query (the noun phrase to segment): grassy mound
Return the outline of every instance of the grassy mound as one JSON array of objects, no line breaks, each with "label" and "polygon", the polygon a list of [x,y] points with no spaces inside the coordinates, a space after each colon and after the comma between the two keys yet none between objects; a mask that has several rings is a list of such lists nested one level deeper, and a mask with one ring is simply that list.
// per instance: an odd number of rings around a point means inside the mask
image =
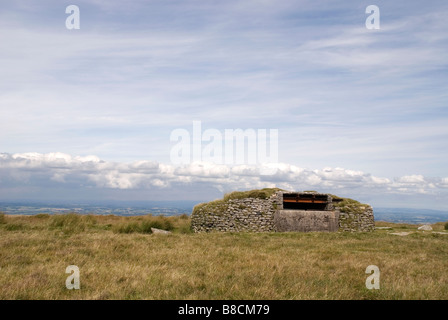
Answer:
[{"label": "grassy mound", "polygon": [[245,191],[235,191],[224,195],[223,199],[220,199],[209,202],[196,205],[193,209],[192,215],[199,214],[204,211],[211,212],[218,214],[224,212],[227,208],[227,204],[230,200],[239,199],[252,198],[263,199],[267,199],[277,192],[280,191],[285,191],[278,188],[264,188],[260,189]]},{"label": "grassy mound", "polygon": [[277,188],[264,188],[264,189],[245,191],[236,191],[229,193],[225,194],[224,198],[223,199],[224,201],[228,201],[234,199],[254,198],[263,199],[267,199],[277,192],[280,191],[284,191],[284,190]]},{"label": "grassy mound", "polygon": [[[223,199],[220,199],[209,202],[196,205],[193,209],[193,215],[203,212],[213,212],[217,214],[224,212],[227,208],[229,200],[238,199],[250,198],[267,199],[277,192],[280,191],[286,191],[279,188],[265,188],[263,189],[244,191],[235,191],[224,195]],[[340,197],[335,195],[331,195],[333,199],[337,199],[342,200],[334,203],[334,207],[345,213],[360,214],[369,206],[353,199]],[[314,191],[303,191],[306,192],[318,192]]]},{"label": "grassy mound", "polygon": [[342,212],[347,213],[358,214],[362,214],[367,207],[370,205],[361,203],[360,202],[349,198],[345,198],[339,197],[335,195],[331,195],[333,200],[334,199],[339,199],[343,201],[338,202],[334,202],[334,207],[338,209]]}]

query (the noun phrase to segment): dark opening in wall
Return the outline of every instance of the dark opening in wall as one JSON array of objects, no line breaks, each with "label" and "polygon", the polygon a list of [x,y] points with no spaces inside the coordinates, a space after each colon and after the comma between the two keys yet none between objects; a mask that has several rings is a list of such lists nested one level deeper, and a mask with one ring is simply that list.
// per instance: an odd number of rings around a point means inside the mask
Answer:
[{"label": "dark opening in wall", "polygon": [[328,195],[324,194],[306,193],[283,193],[283,209],[307,210],[311,210],[320,211],[326,210],[327,206],[329,202]]}]

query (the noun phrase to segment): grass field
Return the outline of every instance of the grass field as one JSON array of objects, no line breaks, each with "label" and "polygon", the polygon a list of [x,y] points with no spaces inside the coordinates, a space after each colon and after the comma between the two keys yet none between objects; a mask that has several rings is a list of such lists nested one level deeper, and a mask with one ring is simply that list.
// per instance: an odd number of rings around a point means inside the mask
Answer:
[{"label": "grass field", "polygon": [[[370,233],[231,233],[192,234],[189,229],[189,217],[183,216],[166,218],[153,216],[135,217],[101,216],[82,216],[72,214],[60,216],[41,215],[33,216],[0,216],[0,299],[448,299],[448,234],[417,231],[416,225],[394,224],[377,221],[377,226],[394,228]],[[68,275],[65,271],[68,265],[77,265],[80,271],[81,290],[68,290],[64,284]],[[380,290],[368,290],[364,284],[368,275],[365,271],[370,264],[380,268]],[[151,234],[151,227],[171,229],[173,233],[169,235]],[[405,236],[390,235],[390,232],[414,232]],[[443,231],[444,223],[433,225],[434,231]]]}]

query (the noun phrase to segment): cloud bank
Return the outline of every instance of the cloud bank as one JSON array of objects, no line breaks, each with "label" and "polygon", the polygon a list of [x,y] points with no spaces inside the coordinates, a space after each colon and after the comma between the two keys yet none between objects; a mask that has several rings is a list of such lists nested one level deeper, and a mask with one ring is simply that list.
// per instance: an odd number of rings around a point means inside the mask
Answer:
[{"label": "cloud bank", "polygon": [[62,153],[19,153],[15,154],[1,153],[0,158],[0,181],[3,190],[19,187],[24,191],[28,187],[37,187],[41,189],[69,188],[70,192],[75,194],[83,190],[98,191],[152,191],[156,190],[166,194],[167,200],[177,198],[179,191],[194,188],[203,193],[203,200],[214,193],[209,190],[214,190],[216,194],[230,191],[268,187],[277,187],[289,190],[316,190],[324,192],[332,192],[342,195],[352,195],[364,197],[373,194],[378,196],[397,195],[417,196],[426,195],[436,198],[446,196],[448,189],[448,177],[438,178],[425,177],[418,174],[391,178],[374,176],[364,172],[341,168],[309,169],[290,164],[282,163],[276,164],[277,172],[272,175],[259,175],[263,165],[241,165],[229,166],[203,162],[194,162],[188,165],[178,166],[151,161],[117,162],[104,161],[96,156],[74,156]]},{"label": "cloud bank", "polygon": [[[363,199],[407,206],[410,199],[427,208],[446,207],[448,119],[448,34],[446,30],[447,3],[435,0],[385,1],[376,3],[381,11],[381,30],[365,29],[366,4],[355,1],[272,1],[232,0],[217,2],[191,0],[155,1],[135,0],[132,4],[112,0],[76,1],[81,11],[81,30],[65,29],[66,5],[54,0],[34,2],[20,0],[3,3],[0,18],[2,49],[0,53],[0,127],[0,147],[0,198],[114,198],[135,199],[174,198],[207,199],[232,190],[275,186],[292,190],[315,189]],[[194,120],[201,120],[205,129],[279,129],[279,162],[275,176],[262,176],[258,166],[222,166],[209,163],[195,163],[181,168],[170,164],[170,133],[177,128],[190,129]],[[97,156],[72,156],[90,154]]]},{"label": "cloud bank", "polygon": [[[1,152],[20,153],[30,150],[45,153],[55,150],[70,154],[94,154],[111,161],[129,161],[153,159],[163,163],[169,160],[168,142],[171,131],[177,128],[189,128],[193,120],[201,120],[205,125],[219,130],[242,128],[278,128],[280,142],[288,152],[280,154],[282,162],[297,163],[310,168],[337,167],[354,168],[384,176],[409,174],[416,172],[429,176],[446,176],[448,125],[447,96],[448,36],[445,19],[448,13],[448,4],[434,1],[379,2],[382,20],[381,29],[374,33],[365,28],[365,4],[355,1],[332,2],[324,1],[214,1],[133,1],[132,5],[118,1],[77,1],[81,11],[81,29],[76,32],[65,28],[65,6],[54,0],[46,0],[33,5],[28,1],[15,1],[2,5],[0,20],[2,47],[0,54],[0,125],[3,129],[0,139]],[[325,149],[326,157],[319,155]]]}]

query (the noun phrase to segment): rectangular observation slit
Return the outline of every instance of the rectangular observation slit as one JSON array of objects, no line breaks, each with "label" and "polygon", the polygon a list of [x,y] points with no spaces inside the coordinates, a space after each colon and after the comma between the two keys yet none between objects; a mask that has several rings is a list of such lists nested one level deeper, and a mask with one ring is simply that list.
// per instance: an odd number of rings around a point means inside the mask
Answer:
[{"label": "rectangular observation slit", "polygon": [[312,210],[321,211],[325,210],[329,202],[328,199],[329,197],[325,194],[303,193],[284,193],[283,196],[283,205],[284,209],[308,210]]}]

